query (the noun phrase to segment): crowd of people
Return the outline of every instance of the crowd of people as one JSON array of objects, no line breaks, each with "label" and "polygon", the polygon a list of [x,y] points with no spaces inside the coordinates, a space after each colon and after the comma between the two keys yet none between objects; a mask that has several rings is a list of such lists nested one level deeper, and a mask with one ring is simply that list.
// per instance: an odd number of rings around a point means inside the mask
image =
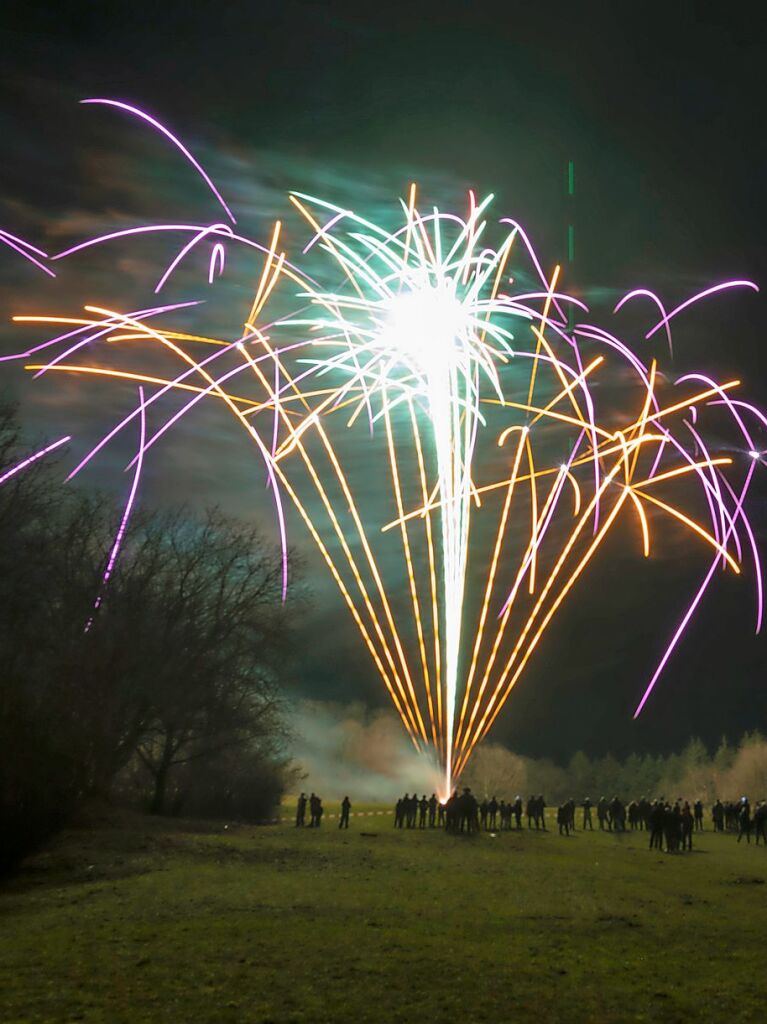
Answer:
[{"label": "crowd of people", "polygon": [[[602,796],[595,804],[587,797],[578,805],[573,798],[556,807],[556,822],[559,834],[568,836],[577,829],[580,808],[580,829],[594,831],[594,818],[600,830],[613,832],[646,831],[649,835],[649,848],[673,852],[693,849],[693,834],[704,830],[704,804],[699,800],[692,803],[681,799],[672,802],[661,798],[653,801],[643,798],[625,803],[616,796],[609,800]],[[452,832],[465,833],[488,831],[521,830],[525,820],[527,829],[547,831],[544,795],[529,796],[525,801],[519,794],[513,801],[497,800],[495,796],[479,801],[467,786],[460,794],[456,790],[445,803],[440,803],[435,794],[430,797],[406,794],[395,803],[394,828],[421,829],[443,827]],[[753,811],[745,795],[740,801],[726,803],[716,800],[710,812],[714,831],[736,831],[739,843],[744,837],[749,844],[753,834],[757,845],[762,841],[767,847],[767,801],[759,801]]]},{"label": "crowd of people", "polygon": [[[568,836],[577,830],[580,809],[580,828],[584,831],[594,831],[594,817],[599,830],[619,833],[645,831],[649,834],[649,848],[672,852],[692,850],[694,833],[704,831],[704,804],[699,800],[691,803],[680,798],[672,803],[663,798],[651,801],[643,797],[626,804],[616,796],[610,800],[602,796],[595,804],[586,796],[578,805],[573,798],[556,807],[556,823],[560,835]],[[543,795],[530,796],[525,801],[519,794],[512,802],[495,798],[478,800],[466,786],[460,794],[456,789],[447,801],[441,802],[434,792],[430,797],[407,793],[395,802],[394,827],[401,829],[427,829],[443,828],[452,833],[488,832],[522,830],[524,820],[528,830],[547,831],[545,812],[547,805]],[[753,835],[758,846],[762,841],[767,848],[767,801],[759,800],[753,810],[747,796],[736,802],[717,801],[711,806],[710,815],[714,832],[736,832],[739,843],[744,837],[749,844]],[[308,798],[302,791],[297,802],[296,827],[320,827],[323,815],[322,799],[312,792]],[[341,801],[338,828],[348,829],[352,804],[348,795]]]}]

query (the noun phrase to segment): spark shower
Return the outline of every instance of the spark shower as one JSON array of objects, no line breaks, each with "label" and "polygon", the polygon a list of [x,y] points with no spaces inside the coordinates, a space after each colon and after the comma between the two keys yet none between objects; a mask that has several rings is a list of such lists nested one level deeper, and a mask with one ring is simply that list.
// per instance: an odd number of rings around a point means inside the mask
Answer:
[{"label": "spark shower", "polygon": [[[55,277],[58,264],[98,245],[107,253],[145,234],[171,238],[177,246],[169,263],[157,269],[156,295],[194,254],[206,253],[207,276],[198,285],[209,302],[236,248],[253,258],[252,291],[235,336],[215,337],[173,328],[173,317],[194,315],[200,300],[163,304],[156,298],[138,311],[87,305],[82,313],[16,315],[16,323],[56,325],[58,333],[12,356],[37,375],[74,374],[103,390],[127,381],[137,391],[137,406],[94,445],[68,475],[74,477],[125,430],[138,441],[127,502],[87,628],[95,628],[150,450],[203,400],[223,406],[253,446],[271,493],[283,551],[283,590],[289,585],[286,504],[292,504],[316,544],[412,742],[440,760],[446,796],[495,721],[556,614],[618,523],[626,521],[638,557],[651,558],[655,534],[667,530],[699,548],[705,562],[700,584],[674,628],[634,714],[638,716],[718,570],[738,573],[749,562],[756,591],[756,629],[761,629],[763,606],[761,559],[744,503],[762,454],[756,440],[767,423],[763,412],[738,396],[740,383],[691,372],[672,380],[648,353],[655,335],[672,351],[671,321],[694,302],[733,288],[757,289],[750,281],[724,281],[668,309],[659,296],[642,287],[623,296],[613,310],[640,303],[652,314],[643,348],[636,352],[613,330],[592,322],[586,304],[566,291],[559,266],[545,267],[520,223],[492,216],[492,200],[469,193],[462,213],[422,208],[415,184],[394,209],[398,224],[386,227],[319,198],[292,191],[287,198],[305,226],[301,249],[288,252],[281,220],[257,240],[239,232],[235,216],[201,164],[169,129],[142,110],[116,100],[87,100],[140,120],[170,144],[204,182],[226,219],[214,222],[156,223],[110,231],[51,254],[4,230],[0,240],[38,271]],[[383,520],[361,507],[360,489],[385,476],[388,481]],[[402,583],[393,586],[382,567],[396,549]],[[6,472],[1,482],[67,439],[63,438]],[[171,369],[156,374],[157,352]],[[136,353],[152,361],[135,370]],[[730,438],[712,446],[709,436]]]}]

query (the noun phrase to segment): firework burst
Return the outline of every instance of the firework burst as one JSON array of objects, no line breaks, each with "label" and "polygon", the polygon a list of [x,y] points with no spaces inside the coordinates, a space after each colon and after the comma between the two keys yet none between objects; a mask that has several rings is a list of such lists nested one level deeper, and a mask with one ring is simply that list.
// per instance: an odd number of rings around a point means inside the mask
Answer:
[{"label": "firework burst", "polygon": [[[743,505],[761,456],[755,433],[767,424],[761,411],[735,396],[739,381],[717,382],[693,373],[671,383],[613,332],[591,322],[584,302],[562,291],[558,266],[547,274],[522,228],[512,220],[491,221],[491,196],[480,203],[470,192],[466,213],[422,212],[412,185],[393,231],[320,199],[293,192],[289,198],[308,228],[304,251],[293,257],[281,248],[282,224],[276,222],[268,245],[236,233],[229,224],[159,224],[115,232],[79,243],[52,257],[5,232],[17,252],[50,274],[50,263],[95,245],[148,232],[180,231],[188,238],[158,279],[158,292],[195,246],[210,246],[208,284],[225,272],[227,248],[243,246],[261,261],[255,293],[237,338],[215,338],[167,329],[167,317],[194,304],[155,306],[129,313],[89,306],[82,317],[18,317],[24,321],[66,323],[69,329],[22,354],[46,353],[44,361],[27,362],[27,369],[138,382],[140,404],[91,449],[69,475],[74,475],[134,420],[141,426],[134,481],[104,583],[112,570],[146,453],[203,399],[222,403],[253,442],[270,483],[286,559],[285,498],[294,505],[316,543],[413,743],[439,757],[448,794],[478,743],[485,738],[553,619],[617,523],[630,518],[638,528],[638,549],[649,559],[655,532],[674,526],[709,553],[710,563],[637,708],[638,715],[719,567],[739,574],[746,558],[753,564],[757,591],[757,630],[763,617],[760,555]],[[178,360],[179,372],[162,376],[94,365],[85,355],[101,344],[134,347],[141,339]],[[648,298],[660,312],[646,338],[663,330],[671,346],[671,320],[692,302],[730,287],[756,287],[736,280],[708,289],[667,312],[659,297],[646,290],[631,292],[617,304]],[[364,484],[385,474],[389,481],[385,520],[374,527],[356,497]],[[183,145],[160,123],[126,105],[112,104],[156,127],[189,160],[235,223],[211,179]],[[738,439],[723,453],[707,444],[705,419],[724,416]],[[170,394],[182,395],[183,405],[147,434],[146,411]],[[396,545],[405,586],[392,587],[382,566]],[[278,294],[299,312],[269,316]],[[335,288],[318,284],[335,276]]]}]

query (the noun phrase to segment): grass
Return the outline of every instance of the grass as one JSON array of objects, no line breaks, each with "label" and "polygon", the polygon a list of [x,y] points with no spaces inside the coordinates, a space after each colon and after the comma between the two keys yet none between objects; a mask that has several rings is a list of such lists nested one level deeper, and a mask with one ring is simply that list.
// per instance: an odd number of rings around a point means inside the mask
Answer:
[{"label": "grass", "polygon": [[671,856],[648,852],[645,835],[582,834],[566,840],[553,832],[452,837],[439,832],[394,832],[390,817],[355,818],[348,834],[333,827],[299,831],[287,825],[191,831],[176,823],[136,819],[88,830],[71,830],[0,889],[0,1020],[5,1024],[24,1021],[155,1022],[170,1024],[234,1022],[587,1021],[752,1021],[764,1014],[764,941],[767,917],[767,850],[706,831],[692,854]]}]

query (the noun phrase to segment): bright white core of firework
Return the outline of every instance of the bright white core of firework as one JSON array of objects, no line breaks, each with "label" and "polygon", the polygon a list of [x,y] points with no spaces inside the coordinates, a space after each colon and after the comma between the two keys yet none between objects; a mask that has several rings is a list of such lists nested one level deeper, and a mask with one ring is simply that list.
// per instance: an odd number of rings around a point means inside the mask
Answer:
[{"label": "bright white core of firework", "polygon": [[464,305],[458,300],[452,287],[445,282],[435,286],[430,285],[401,293],[387,300],[383,307],[384,316],[380,342],[386,347],[400,354],[403,359],[427,374],[437,372],[455,359],[458,349],[471,335],[471,319]]}]

